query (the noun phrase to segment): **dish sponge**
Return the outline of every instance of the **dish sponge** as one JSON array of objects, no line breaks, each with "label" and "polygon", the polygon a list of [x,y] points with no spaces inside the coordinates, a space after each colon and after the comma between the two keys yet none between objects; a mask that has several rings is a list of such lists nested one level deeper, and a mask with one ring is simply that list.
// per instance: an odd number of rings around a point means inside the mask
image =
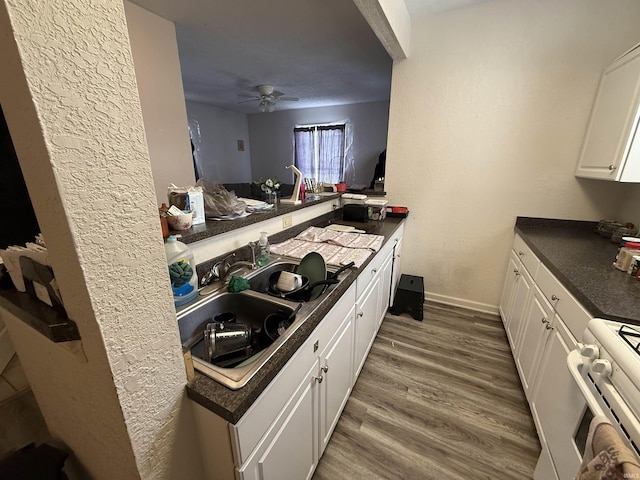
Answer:
[{"label": "dish sponge", "polygon": [[227,289],[230,292],[239,292],[250,288],[249,282],[244,278],[239,276],[233,275],[230,280]]}]

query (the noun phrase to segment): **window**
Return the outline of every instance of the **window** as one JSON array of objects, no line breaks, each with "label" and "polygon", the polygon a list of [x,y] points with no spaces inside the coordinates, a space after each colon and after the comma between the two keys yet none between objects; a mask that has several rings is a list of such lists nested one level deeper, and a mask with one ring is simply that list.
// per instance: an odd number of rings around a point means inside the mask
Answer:
[{"label": "window", "polygon": [[345,124],[338,125],[318,125],[294,128],[295,152],[295,165],[301,171],[304,178],[311,178],[321,182],[334,184],[343,181],[345,165]]}]

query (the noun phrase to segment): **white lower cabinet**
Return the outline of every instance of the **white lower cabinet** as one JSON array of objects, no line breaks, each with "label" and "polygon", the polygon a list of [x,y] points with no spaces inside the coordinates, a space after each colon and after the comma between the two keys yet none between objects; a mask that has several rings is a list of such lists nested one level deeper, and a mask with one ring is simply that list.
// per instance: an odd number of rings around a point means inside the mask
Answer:
[{"label": "white lower cabinet", "polygon": [[401,274],[401,258],[402,242],[403,234],[402,227],[400,227],[394,238],[394,243],[392,265],[391,291],[390,293],[389,306],[393,305],[398,284],[400,280]]},{"label": "white lower cabinet", "polygon": [[516,253],[512,251],[508,262],[503,289],[499,306],[499,310],[505,329],[510,320],[514,294],[518,279],[520,275],[520,263]]},{"label": "white lower cabinet", "polygon": [[520,268],[517,275],[513,292],[513,297],[510,308],[510,316],[505,323],[505,327],[509,341],[511,345],[512,349],[517,348],[518,342],[520,338],[520,334],[524,325],[525,317],[534,288],[533,280],[525,268]]},{"label": "white lower cabinet", "polygon": [[378,326],[381,324],[388,309],[391,305],[391,296],[393,292],[391,290],[392,284],[393,256],[393,252],[388,255],[388,256],[383,262],[380,272],[380,289],[381,301],[379,302],[378,319]]},{"label": "white lower cabinet", "polygon": [[283,421],[274,423],[272,430],[267,433],[250,458],[237,472],[237,477],[243,480],[290,479],[310,479],[318,459],[315,432],[317,432],[317,415],[315,414],[317,401],[315,371],[315,367],[309,371],[285,408],[281,415]]},{"label": "white lower cabinet", "polygon": [[514,351],[514,357],[526,397],[530,398],[541,357],[547,340],[553,328],[552,324],[554,317],[552,308],[535,284],[532,288],[533,294],[522,321],[523,328],[521,338]]},{"label": "white lower cabinet", "polygon": [[320,378],[324,379],[318,385],[320,395],[319,410],[320,456],[323,453],[345,405],[349,397],[353,383],[353,369],[347,367],[353,364],[354,318],[355,306],[353,306],[335,336],[320,357]]},{"label": "white lower cabinet", "polygon": [[378,329],[379,293],[380,280],[376,276],[369,284],[356,303],[355,332],[354,365],[355,379],[359,374],[365,361]]},{"label": "white lower cabinet", "polygon": [[542,447],[542,451],[535,472],[535,480],[572,479],[579,467],[579,460],[572,456],[571,445],[576,445],[570,437],[574,432],[570,425],[577,425],[579,417],[584,412],[585,402],[568,370],[566,359],[569,352],[573,349],[591,317],[579,303],[555,277],[547,267],[539,261],[517,234],[514,241],[514,252],[511,256],[501,300],[500,311],[511,346],[513,357],[527,398]]}]

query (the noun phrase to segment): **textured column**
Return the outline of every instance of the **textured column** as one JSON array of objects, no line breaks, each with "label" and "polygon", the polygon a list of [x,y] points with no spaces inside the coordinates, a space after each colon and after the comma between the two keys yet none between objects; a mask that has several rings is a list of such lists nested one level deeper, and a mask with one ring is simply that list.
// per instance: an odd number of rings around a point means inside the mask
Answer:
[{"label": "textured column", "polygon": [[69,317],[79,325],[85,361],[43,337],[13,317],[6,315],[8,326],[25,370],[52,434],[72,450],[82,468],[93,478],[171,478],[176,456],[187,462],[193,460],[177,451],[178,424],[184,413],[180,408],[186,381],[168,279],[150,165],[122,2],[107,0],[5,0],[0,6],[0,99]]}]

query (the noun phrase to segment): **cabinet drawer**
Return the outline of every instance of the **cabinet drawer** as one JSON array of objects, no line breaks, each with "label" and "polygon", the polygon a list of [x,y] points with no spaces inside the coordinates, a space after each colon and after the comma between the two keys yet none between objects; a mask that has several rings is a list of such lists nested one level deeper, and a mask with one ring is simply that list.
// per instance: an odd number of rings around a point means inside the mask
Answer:
[{"label": "cabinet drawer", "polygon": [[[343,295],[338,302],[326,316],[296,353],[283,368],[237,424],[230,426],[236,456],[239,466],[245,462],[260,440],[280,413],[310,368],[317,360],[318,355],[328,344],[356,302],[355,289],[353,284]],[[314,351],[314,345],[317,341],[318,349]]]},{"label": "cabinet drawer", "polygon": [[558,313],[571,333],[575,338],[580,339],[585,328],[588,322],[592,317],[557,279],[553,275],[544,265],[540,265],[536,281],[540,289],[544,295]]},{"label": "cabinet drawer", "polygon": [[533,252],[526,244],[520,236],[516,234],[514,239],[513,248],[517,255],[519,259],[526,268],[533,279],[535,280],[540,263],[540,262]]},{"label": "cabinet drawer", "polygon": [[385,258],[382,254],[387,251],[384,247],[383,249],[375,254],[375,256],[371,262],[367,265],[357,278],[356,283],[356,297],[359,298],[365,291],[367,287],[376,276],[377,272],[381,270]]}]

